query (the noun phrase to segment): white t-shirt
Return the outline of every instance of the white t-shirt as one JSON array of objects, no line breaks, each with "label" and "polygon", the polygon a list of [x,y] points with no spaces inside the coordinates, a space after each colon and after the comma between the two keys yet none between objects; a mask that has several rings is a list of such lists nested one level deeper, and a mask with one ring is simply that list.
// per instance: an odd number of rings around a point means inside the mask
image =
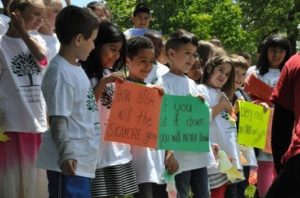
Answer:
[{"label": "white t-shirt", "polygon": [[128,39],[135,36],[142,36],[150,30],[147,28],[131,28],[126,30],[125,30],[124,34],[126,38],[127,39]]},{"label": "white t-shirt", "polygon": [[[34,58],[26,45],[21,38],[14,38],[4,35],[0,37],[0,47],[1,45],[0,54],[0,109],[4,112],[6,121],[5,124],[6,131],[23,132],[43,132],[47,130],[46,105],[42,94],[41,87],[42,79],[44,74],[44,70]],[[38,36],[31,36],[40,43],[44,43],[43,39]]]},{"label": "white t-shirt", "polygon": [[[235,123],[230,122],[227,111],[223,110],[214,118],[210,124],[210,141],[219,145],[220,149],[225,151],[227,155],[232,158],[232,162],[238,169],[242,169],[240,161],[240,154],[237,142],[237,132]],[[211,108],[215,107],[219,102],[221,97],[223,96],[223,93],[218,89],[211,88],[203,84],[197,86],[198,91],[202,94],[207,102]],[[208,167],[208,173],[211,174],[220,173],[217,167]]]},{"label": "white t-shirt", "polygon": [[[105,132],[109,117],[111,109],[112,102],[112,98],[114,93],[114,83],[112,83],[107,85],[104,91],[103,96],[99,99],[98,103],[98,107],[100,116],[101,136],[100,143],[101,141],[100,148],[100,154],[98,159],[97,168],[103,168],[105,167],[118,165],[127,163],[132,160],[132,156],[130,152],[130,145],[116,142],[106,141],[104,139]],[[91,79],[91,82],[93,87],[97,84],[97,80],[95,79]],[[111,72],[107,69],[104,70],[105,75],[107,75]]]},{"label": "white t-shirt", "polygon": [[153,67],[151,71],[147,77],[145,81],[147,83],[151,84],[155,84],[159,78],[160,78],[164,75],[169,71],[169,68],[166,66],[157,61],[155,62],[157,63],[153,64]]},{"label": "white t-shirt", "polygon": [[40,33],[36,31],[33,31],[29,33],[33,35],[40,35],[44,40],[46,44],[47,50],[47,59],[48,63],[56,56],[59,50],[60,46],[60,44],[57,37],[55,33],[54,33],[51,35],[47,35]]},{"label": "white t-shirt", "polygon": [[9,27],[10,17],[7,16],[3,14],[0,14],[0,35],[4,35],[7,31]]},{"label": "white t-shirt", "polygon": [[[162,77],[162,78],[158,80],[158,84],[162,85],[162,86],[164,90],[165,94],[171,95],[184,96],[197,96],[198,94],[196,87],[196,85],[194,81],[186,76],[179,76],[174,74],[170,72],[169,72],[163,76]],[[178,151],[174,151],[174,157],[178,160],[179,166],[180,171],[186,171],[205,167],[216,164],[212,151],[210,146],[210,151],[208,152],[194,152]]]},{"label": "white t-shirt", "polygon": [[[43,94],[47,103],[49,117],[52,116],[63,116],[67,119],[69,139],[72,143],[72,147],[74,151],[75,160],[77,160],[77,166],[76,175],[87,177],[95,177],[96,164],[99,153],[99,121],[98,110],[90,83],[90,82],[82,67],[70,64],[62,57],[58,55],[52,61],[45,74],[42,85]],[[58,164],[58,152],[49,131],[42,135],[42,143],[39,150],[37,166],[49,170],[60,171]]]},{"label": "white t-shirt", "polygon": [[[271,87],[275,87],[279,79],[280,73],[280,69],[277,69],[269,68],[269,71],[262,76],[260,75],[258,70],[257,70],[256,66],[253,66],[249,68],[247,72],[247,76],[251,74],[256,74],[257,77],[261,80],[267,84]],[[262,151],[263,150],[259,150],[259,154],[257,158],[257,160],[262,161],[273,161],[273,157],[272,154],[267,153]]]}]

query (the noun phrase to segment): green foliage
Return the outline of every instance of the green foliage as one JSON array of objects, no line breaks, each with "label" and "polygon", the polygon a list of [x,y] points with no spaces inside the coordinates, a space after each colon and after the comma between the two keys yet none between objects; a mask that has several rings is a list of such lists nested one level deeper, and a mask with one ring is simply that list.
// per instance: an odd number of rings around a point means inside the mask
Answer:
[{"label": "green foliage", "polygon": [[149,28],[160,30],[166,35],[168,35],[178,28],[183,28],[194,33],[202,40],[208,40],[215,37],[220,39],[223,43],[226,49],[231,52],[244,51],[255,53],[257,45],[264,37],[272,32],[282,32],[287,34],[293,44],[297,39],[298,33],[297,26],[300,22],[300,0],[284,0],[284,4],[282,0],[190,0],[125,0],[107,0],[114,17],[114,22],[124,29],[132,27],[130,17],[136,4],[140,2],[146,3],[152,11],[152,20]]}]

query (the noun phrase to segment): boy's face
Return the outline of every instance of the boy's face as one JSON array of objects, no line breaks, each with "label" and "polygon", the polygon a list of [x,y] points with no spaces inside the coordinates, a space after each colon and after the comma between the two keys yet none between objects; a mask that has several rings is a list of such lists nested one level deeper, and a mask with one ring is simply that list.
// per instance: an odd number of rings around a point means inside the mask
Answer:
[{"label": "boy's face", "polygon": [[96,30],[93,30],[91,36],[87,39],[86,39],[81,35],[77,35],[75,43],[76,41],[76,58],[80,60],[85,61],[89,55],[91,51],[95,48],[94,44],[94,40],[96,39],[98,33],[98,29],[94,29]]},{"label": "boy's face", "polygon": [[244,69],[241,67],[235,67],[235,89],[241,88],[243,85],[245,81],[246,75],[246,69]]},{"label": "boy's face", "polygon": [[146,79],[148,75],[151,71],[154,63],[155,58],[154,57],[154,49],[141,49],[137,52],[139,53],[131,59],[128,56],[127,59],[127,63],[129,71],[129,77],[133,80],[142,82]]},{"label": "boy's face", "polygon": [[168,53],[168,55],[170,67],[171,72],[173,73],[181,76],[189,72],[193,65],[197,57],[196,51],[197,49],[197,47],[190,43],[188,43],[181,46],[181,47],[176,50],[174,49],[169,49],[167,53]]},{"label": "boy's face", "polygon": [[134,16],[132,17],[132,21],[135,28],[148,28],[149,26],[150,20],[151,18],[149,14],[145,12],[139,12]]}]

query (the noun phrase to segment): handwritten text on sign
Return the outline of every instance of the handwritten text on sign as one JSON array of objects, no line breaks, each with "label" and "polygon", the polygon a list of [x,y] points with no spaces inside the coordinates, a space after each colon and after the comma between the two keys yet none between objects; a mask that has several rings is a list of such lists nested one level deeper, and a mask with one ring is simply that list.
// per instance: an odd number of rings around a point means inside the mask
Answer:
[{"label": "handwritten text on sign", "polygon": [[162,97],[159,93],[157,89],[151,88],[147,88],[146,86],[142,86],[135,83],[127,82],[119,83],[121,82],[116,82],[116,89],[114,95],[110,116],[106,130],[105,135],[105,140],[120,142],[135,145],[147,147],[155,148],[157,144],[158,134],[158,126],[160,110],[161,99]]},{"label": "handwritten text on sign", "polygon": [[244,145],[263,149],[264,148],[265,148],[267,132],[268,127],[269,123],[270,111],[264,112],[263,107],[249,102],[243,101],[239,101],[240,113],[239,126],[238,139],[238,143]]},{"label": "handwritten text on sign", "polygon": [[209,151],[209,147],[208,143],[209,139],[209,112],[208,107],[205,103],[201,102],[199,98],[188,96],[176,96],[164,95],[161,110],[160,120],[159,139],[158,148],[163,149],[168,149],[184,151],[200,151],[207,152]]}]

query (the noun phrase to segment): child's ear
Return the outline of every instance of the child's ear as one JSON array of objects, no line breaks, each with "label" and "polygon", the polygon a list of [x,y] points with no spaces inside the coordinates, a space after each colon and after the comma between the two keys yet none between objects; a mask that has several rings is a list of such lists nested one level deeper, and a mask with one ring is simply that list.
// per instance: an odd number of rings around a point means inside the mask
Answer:
[{"label": "child's ear", "polygon": [[207,66],[205,69],[205,70],[209,75],[212,71],[212,67],[211,66]]},{"label": "child's ear", "polygon": [[80,45],[82,41],[82,39],[84,39],[82,34],[77,34],[74,38],[75,47],[76,45],[77,47],[80,46]]},{"label": "child's ear", "polygon": [[173,58],[175,53],[175,50],[171,49],[170,48],[167,52],[167,57],[169,58]]}]

